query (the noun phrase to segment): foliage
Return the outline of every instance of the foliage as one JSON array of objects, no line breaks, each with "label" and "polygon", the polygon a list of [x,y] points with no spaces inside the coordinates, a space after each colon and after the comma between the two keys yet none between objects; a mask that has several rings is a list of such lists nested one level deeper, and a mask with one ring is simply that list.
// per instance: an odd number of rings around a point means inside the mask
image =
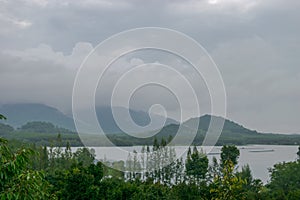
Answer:
[{"label": "foliage", "polygon": [[220,200],[226,199],[227,200],[246,199],[246,194],[244,190],[243,189],[243,184],[246,182],[241,177],[237,176],[234,172],[234,165],[231,160],[226,160],[223,164],[222,171],[220,176],[215,176],[210,191],[211,195],[211,199]]},{"label": "foliage", "polygon": [[53,125],[52,123],[48,122],[32,121],[34,122],[29,122],[23,125],[19,130],[20,131],[26,132],[41,133],[55,133],[53,134],[62,133],[72,133],[71,131],[67,129],[61,128],[58,127]]},{"label": "foliage", "polygon": [[240,153],[237,147],[233,145],[224,145],[221,150],[221,166],[224,166],[225,162],[229,161],[235,166],[238,162],[238,160]]},{"label": "foliage", "polygon": [[206,176],[207,171],[208,173],[208,159],[206,155],[202,152],[198,152],[197,148],[195,147],[194,146],[192,154],[190,147],[188,150],[186,162],[185,166],[186,168],[186,173],[189,178],[190,176],[190,181],[199,184],[201,180],[203,180]]},{"label": "foliage", "polygon": [[249,165],[248,164],[244,166],[243,166],[241,171],[236,173],[237,177],[238,177],[243,180],[244,180],[243,187],[243,189],[246,194],[246,199],[258,199],[261,197],[260,193],[261,193],[263,189],[263,185],[261,181],[261,180],[253,178]]},{"label": "foliage", "polygon": [[0,199],[48,199],[52,197],[49,192],[50,185],[45,181],[43,172],[30,169],[30,157],[35,153],[30,149],[22,148],[14,152],[7,146],[7,141],[1,138],[0,139],[0,176],[1,180],[0,185]]},{"label": "foliage", "polygon": [[300,164],[299,160],[294,162],[282,163],[275,164],[273,168],[271,170],[270,168],[271,177],[271,181],[267,186],[272,192],[272,196],[278,199],[279,197],[283,199],[290,199],[295,197],[300,198],[299,187],[300,189]]}]

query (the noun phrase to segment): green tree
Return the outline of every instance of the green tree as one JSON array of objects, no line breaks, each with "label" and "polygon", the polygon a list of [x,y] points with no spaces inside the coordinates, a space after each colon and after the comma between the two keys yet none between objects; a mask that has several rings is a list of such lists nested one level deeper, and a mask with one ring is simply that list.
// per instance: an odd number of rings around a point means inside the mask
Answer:
[{"label": "green tree", "polygon": [[33,150],[24,148],[19,149],[14,153],[8,146],[6,140],[0,138],[0,179],[1,177],[0,186],[0,199],[44,199],[55,198],[54,196],[50,195],[49,190],[50,186],[44,178],[44,174],[39,171],[32,170],[30,166],[30,160],[31,156],[35,153]]},{"label": "green tree", "polygon": [[193,184],[179,183],[181,184],[175,185],[172,189],[172,199],[180,199],[184,200],[186,199],[190,200],[195,199],[203,199],[198,186],[199,185]]},{"label": "green tree", "polygon": [[216,200],[241,200],[246,199],[246,194],[243,188],[245,181],[241,179],[241,177],[235,175],[234,170],[234,165],[231,160],[225,160],[223,164],[222,170],[220,175],[216,175],[214,178],[213,182],[210,186],[211,190],[210,188],[211,199]]},{"label": "green tree", "polygon": [[224,145],[221,150],[221,166],[223,167],[225,162],[227,161],[231,161],[231,162],[234,166],[238,163],[238,159],[240,155],[240,153],[237,147],[233,145]]},{"label": "green tree", "polygon": [[261,195],[260,194],[263,188],[263,184],[262,184],[261,180],[253,178],[252,173],[248,164],[244,166],[243,166],[241,171],[239,172],[237,172],[237,176],[244,181],[243,186],[245,193],[247,193],[247,199],[260,199],[261,197]]},{"label": "green tree", "polygon": [[98,189],[94,186],[95,180],[94,176],[85,168],[81,166],[77,167],[75,167],[70,170],[66,171],[63,175],[63,181],[64,183],[62,188],[57,188],[59,192],[58,196],[63,199],[74,200],[81,200],[96,199],[98,193]]},{"label": "green tree", "polygon": [[208,159],[206,155],[202,152],[199,152],[195,146],[193,149],[193,151],[191,154],[191,149],[189,148],[188,152],[185,167],[186,165],[186,173],[189,178],[190,176],[190,181],[199,184],[201,180],[202,180],[205,178],[208,171]]},{"label": "green tree", "polygon": [[212,181],[215,177],[220,176],[221,176],[221,168],[216,157],[213,157],[212,164],[213,165],[209,166],[209,181]]},{"label": "green tree", "polygon": [[[288,195],[293,195],[299,194],[300,182],[300,162],[298,161],[294,161],[296,162],[291,162],[275,164],[273,168],[271,169],[270,170],[271,176],[270,183],[266,187],[270,188],[274,197],[278,197],[287,198]],[[297,197],[300,198],[300,195]]]},{"label": "green tree", "polygon": [[77,162],[82,164],[84,166],[88,166],[94,162],[95,158],[95,153],[93,149],[89,150],[90,149],[83,147],[85,148],[81,148],[77,149],[77,150],[74,154],[74,158]]}]

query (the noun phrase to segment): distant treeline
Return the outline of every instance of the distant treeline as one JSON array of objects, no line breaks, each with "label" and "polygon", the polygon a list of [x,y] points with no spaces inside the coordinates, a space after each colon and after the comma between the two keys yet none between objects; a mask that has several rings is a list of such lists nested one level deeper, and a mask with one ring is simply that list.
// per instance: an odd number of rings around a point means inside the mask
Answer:
[{"label": "distant treeline", "polygon": [[[83,146],[83,145],[77,133],[54,125],[48,122],[29,122],[16,129],[9,125],[0,123],[0,136],[7,139],[16,139],[25,142],[32,142],[38,145],[45,145],[49,146],[55,141],[58,134],[60,133],[63,143],[70,142],[71,146]],[[255,131],[251,131],[233,123],[227,123],[216,145],[220,146],[228,144],[240,145],[255,144],[282,145],[300,145],[300,135],[267,134],[262,134]],[[148,145],[152,144],[155,138],[160,139],[165,138],[174,137],[178,129],[178,125],[172,125],[165,126],[157,135],[147,138],[139,138],[133,137],[124,133],[107,134],[107,136],[115,145],[120,146]],[[196,137],[194,139],[193,145],[201,145],[206,135],[206,130],[198,130]],[[105,146],[105,143],[100,143],[92,139],[91,138],[89,146],[99,146],[97,145]]]}]

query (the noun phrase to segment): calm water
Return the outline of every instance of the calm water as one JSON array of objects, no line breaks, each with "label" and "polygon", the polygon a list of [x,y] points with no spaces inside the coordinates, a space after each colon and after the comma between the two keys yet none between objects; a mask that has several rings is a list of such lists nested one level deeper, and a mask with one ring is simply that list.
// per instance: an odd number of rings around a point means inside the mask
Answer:
[{"label": "calm water", "polygon": [[[269,179],[269,174],[268,169],[278,162],[284,162],[292,161],[296,160],[297,156],[298,146],[271,145],[249,145],[247,146],[238,146],[240,153],[238,168],[239,170],[244,165],[249,164],[252,171],[254,177],[260,179],[266,183]],[[136,146],[134,147],[94,147],[97,159],[102,160],[104,159],[116,161],[121,160],[126,160],[129,152],[133,152],[133,150],[140,152],[142,146]],[[211,152],[208,156],[209,160],[211,161],[214,155],[218,160],[220,157],[219,152],[220,154],[221,147],[203,147],[204,152]],[[186,155],[186,147],[180,146],[175,147],[177,156],[182,155],[184,158]]]}]

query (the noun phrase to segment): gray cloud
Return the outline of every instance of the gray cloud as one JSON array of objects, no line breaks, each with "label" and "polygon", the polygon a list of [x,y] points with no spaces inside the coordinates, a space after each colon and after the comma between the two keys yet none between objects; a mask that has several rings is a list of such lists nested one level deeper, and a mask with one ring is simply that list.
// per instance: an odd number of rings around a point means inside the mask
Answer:
[{"label": "gray cloud", "polygon": [[[1,103],[14,102],[40,102],[55,106],[66,111],[70,109],[70,103],[73,84],[77,69],[84,58],[93,47],[111,35],[130,28],[149,26],[160,26],[182,31],[200,42],[209,52],[218,65],[224,79],[228,95],[228,116],[250,128],[268,132],[295,132],[300,133],[299,121],[300,105],[300,93],[298,92],[300,83],[299,57],[300,53],[300,29],[297,25],[300,18],[299,9],[300,5],[299,1],[267,0],[249,0],[237,1],[233,0],[223,1],[219,0],[157,1],[143,1],[133,0],[113,1],[101,0],[77,1],[65,0],[61,1],[35,0],[19,0],[15,1],[0,1],[0,43],[2,48],[0,56],[0,81]],[[115,69],[148,61],[146,55],[137,55],[125,58],[115,65]],[[168,59],[167,64],[179,65],[176,59]],[[199,83],[199,96],[206,88]],[[188,70],[181,71],[188,76],[192,73]],[[203,107],[209,103],[205,96]],[[119,76],[117,72],[113,72],[115,77]],[[209,112],[208,108],[203,112]]]}]

